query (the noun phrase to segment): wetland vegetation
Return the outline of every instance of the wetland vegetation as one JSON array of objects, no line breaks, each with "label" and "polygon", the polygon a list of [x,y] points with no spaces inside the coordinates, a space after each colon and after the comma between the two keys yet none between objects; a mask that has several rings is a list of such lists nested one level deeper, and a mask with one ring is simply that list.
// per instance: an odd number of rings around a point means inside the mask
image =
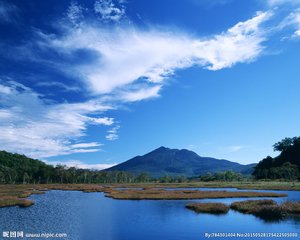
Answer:
[{"label": "wetland vegetation", "polygon": [[220,214],[225,214],[229,211],[229,207],[225,204],[221,203],[210,202],[212,203],[190,203],[185,206],[187,207],[185,208],[190,209],[198,213],[203,213]]}]

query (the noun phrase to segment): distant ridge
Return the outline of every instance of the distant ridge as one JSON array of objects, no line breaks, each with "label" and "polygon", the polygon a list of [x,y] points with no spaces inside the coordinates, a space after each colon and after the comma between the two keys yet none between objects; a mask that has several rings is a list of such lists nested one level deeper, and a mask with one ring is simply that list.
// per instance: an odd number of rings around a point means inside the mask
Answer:
[{"label": "distant ridge", "polygon": [[171,149],[162,146],[142,156],[137,156],[124,162],[107,169],[104,171],[127,171],[136,174],[144,172],[148,173],[151,177],[159,177],[167,175],[170,176],[183,176],[190,177],[203,175],[209,172],[212,173],[230,170],[244,174],[251,174],[256,164],[243,165],[238,163],[222,159],[218,159],[207,157],[202,157],[192,151],[185,149]]}]

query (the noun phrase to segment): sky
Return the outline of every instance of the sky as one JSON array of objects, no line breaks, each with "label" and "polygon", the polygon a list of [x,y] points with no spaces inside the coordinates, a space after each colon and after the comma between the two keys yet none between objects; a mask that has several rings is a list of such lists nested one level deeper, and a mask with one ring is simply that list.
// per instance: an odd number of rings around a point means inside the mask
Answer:
[{"label": "sky", "polygon": [[120,0],[6,0],[0,0],[0,149],[23,154],[53,164],[62,164],[84,168],[103,169],[163,146],[173,148],[193,150],[201,156],[226,159],[244,164],[255,163],[268,155],[277,156],[271,146],[285,137],[299,136],[300,128],[300,80],[300,0]]}]

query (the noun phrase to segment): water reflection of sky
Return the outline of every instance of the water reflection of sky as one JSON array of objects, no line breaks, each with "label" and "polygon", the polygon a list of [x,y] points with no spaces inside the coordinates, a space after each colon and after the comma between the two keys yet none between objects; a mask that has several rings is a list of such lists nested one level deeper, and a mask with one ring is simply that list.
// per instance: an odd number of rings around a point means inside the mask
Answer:
[{"label": "water reflection of sky", "polygon": [[[50,191],[43,195],[34,195],[29,197],[35,201],[35,205],[31,207],[24,209],[17,207],[4,208],[0,209],[0,231],[9,230],[21,230],[25,232],[60,232],[69,234],[69,239],[106,240],[151,240],[155,239],[190,240],[204,239],[204,234],[212,232],[297,232],[299,235],[300,225],[300,217],[293,217],[279,223],[273,222],[266,222],[251,215],[246,215],[230,210],[228,214],[219,216],[207,214],[197,214],[185,208],[185,204],[189,202],[219,202],[230,203],[237,200],[245,200],[245,198],[219,199],[185,200],[116,200],[104,197],[104,193],[86,193],[75,191],[56,191]],[[299,199],[299,191],[271,191],[274,192],[286,192],[291,195],[287,198],[273,198],[279,201]]]}]

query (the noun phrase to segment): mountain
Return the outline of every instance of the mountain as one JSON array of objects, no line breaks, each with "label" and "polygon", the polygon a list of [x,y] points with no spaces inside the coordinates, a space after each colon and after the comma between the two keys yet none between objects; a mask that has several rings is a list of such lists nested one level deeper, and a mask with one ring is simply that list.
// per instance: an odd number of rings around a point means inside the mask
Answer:
[{"label": "mountain", "polygon": [[184,176],[188,177],[199,176],[205,174],[209,172],[211,173],[231,170],[235,172],[239,172],[245,174],[251,174],[255,165],[255,164],[244,165],[226,160],[222,159],[218,159],[207,157],[201,157],[194,152],[184,149],[180,150],[176,149],[172,149],[164,147],[161,147],[142,156],[137,156],[129,160],[105,170],[106,171],[126,171],[130,172],[134,174],[138,174],[144,172],[148,173],[151,177],[159,177],[167,175],[170,176]]}]

